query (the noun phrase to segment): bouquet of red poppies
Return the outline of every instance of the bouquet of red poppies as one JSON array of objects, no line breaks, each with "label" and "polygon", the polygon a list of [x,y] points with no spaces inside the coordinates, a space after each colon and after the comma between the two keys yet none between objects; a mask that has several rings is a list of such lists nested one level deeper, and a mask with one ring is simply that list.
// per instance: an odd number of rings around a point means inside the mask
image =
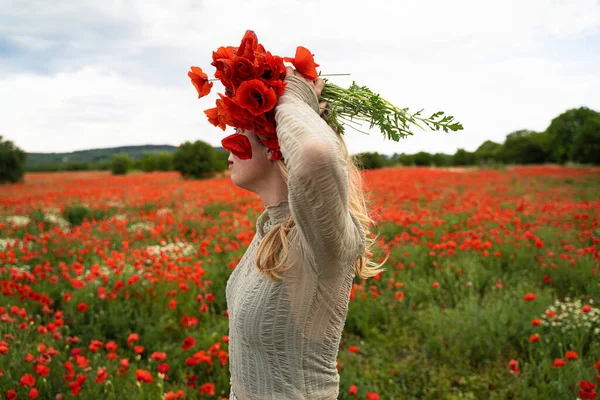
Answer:
[{"label": "bouquet of red poppies", "polygon": [[[301,46],[297,47],[295,57],[280,57],[272,54],[259,43],[256,35],[253,31],[247,30],[239,46],[220,47],[212,53],[212,66],[216,67],[215,78],[221,82],[225,89],[224,94],[220,94],[215,107],[204,111],[210,123],[224,130],[227,125],[236,128],[254,130],[266,147],[271,150],[271,160],[282,159],[277,138],[274,110],[278,98],[282,95],[286,85],[284,81],[286,74],[285,62],[291,62],[297,70],[308,79],[314,80],[319,77],[313,55],[309,50]],[[358,131],[359,121],[368,122],[371,128],[377,125],[387,138],[397,141],[401,138],[413,134],[409,128],[409,123],[421,127],[417,120],[435,130],[454,131],[462,129],[462,125],[453,121],[453,116],[445,116],[440,110],[427,119],[421,116],[421,110],[413,114],[408,113],[408,108],[398,108],[366,87],[353,84],[348,88],[342,88],[323,79],[325,84],[320,99],[328,104],[327,121],[340,132],[344,133],[345,123],[349,124]],[[250,144],[246,136],[236,133],[221,140],[223,147],[243,160],[251,158]],[[213,85],[201,68],[193,66],[188,74],[198,93],[198,98],[208,95]]]}]

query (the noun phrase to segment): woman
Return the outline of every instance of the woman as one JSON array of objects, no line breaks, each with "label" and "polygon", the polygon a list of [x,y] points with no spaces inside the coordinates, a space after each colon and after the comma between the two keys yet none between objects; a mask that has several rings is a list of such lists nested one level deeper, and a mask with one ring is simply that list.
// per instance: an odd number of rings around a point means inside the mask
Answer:
[{"label": "woman", "polygon": [[232,183],[259,195],[266,208],[256,223],[256,235],[228,280],[226,290],[229,318],[229,348],[231,380],[231,399],[243,400],[258,399],[337,399],[339,388],[339,376],[336,366],[339,343],[347,314],[350,292],[355,274],[364,279],[381,273],[380,265],[370,262],[372,239],[365,235],[373,221],[368,216],[362,191],[361,177],[350,156],[341,135],[335,133],[320,115],[318,99],[324,85],[323,80],[308,81],[298,72],[288,66],[285,81],[287,85],[275,108],[278,141],[283,160],[270,161],[270,152],[253,131],[237,131],[248,137],[251,144],[252,158],[242,160],[232,154],[229,158]]}]

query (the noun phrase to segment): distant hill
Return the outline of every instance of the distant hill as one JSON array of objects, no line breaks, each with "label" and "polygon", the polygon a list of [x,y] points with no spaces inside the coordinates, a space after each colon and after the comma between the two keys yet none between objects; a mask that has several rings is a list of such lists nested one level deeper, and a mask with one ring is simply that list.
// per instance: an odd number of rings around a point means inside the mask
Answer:
[{"label": "distant hill", "polygon": [[[125,153],[129,155],[132,159],[140,159],[146,154],[165,152],[174,153],[179,147],[168,145],[141,145],[139,146],[126,146],[110,148],[93,149],[62,153],[27,153],[26,164],[26,168],[34,168],[45,165],[64,163],[78,163],[82,162],[93,163],[109,162],[111,158],[114,154]],[[218,151],[224,151],[223,147],[214,147]]]}]

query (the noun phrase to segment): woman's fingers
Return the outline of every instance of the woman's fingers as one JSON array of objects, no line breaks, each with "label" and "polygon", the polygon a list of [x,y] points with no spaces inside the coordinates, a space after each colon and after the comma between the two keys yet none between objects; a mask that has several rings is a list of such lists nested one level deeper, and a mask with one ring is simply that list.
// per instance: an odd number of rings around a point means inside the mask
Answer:
[{"label": "woman's fingers", "polygon": [[317,98],[320,98],[322,92],[324,87],[324,83],[323,79],[319,77],[315,80],[308,80],[305,76],[295,69],[287,65],[286,70],[286,76],[291,76],[291,75],[299,77],[304,79],[312,88],[315,92]]},{"label": "woman's fingers", "polygon": [[321,115],[326,111],[328,104],[327,102],[321,102],[319,105],[319,114]]},{"label": "woman's fingers", "polygon": [[316,94],[317,92],[317,97],[319,98],[323,90],[324,86],[324,82],[322,78],[317,78],[314,82],[315,88]]}]

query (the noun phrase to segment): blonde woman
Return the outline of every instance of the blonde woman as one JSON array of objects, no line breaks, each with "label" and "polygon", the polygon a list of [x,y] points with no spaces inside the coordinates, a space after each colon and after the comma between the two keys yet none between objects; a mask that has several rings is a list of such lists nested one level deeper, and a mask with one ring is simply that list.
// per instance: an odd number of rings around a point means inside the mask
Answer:
[{"label": "blonde woman", "polygon": [[283,160],[271,161],[270,151],[253,131],[237,130],[250,140],[251,159],[240,159],[232,153],[229,158],[232,183],[259,195],[266,208],[257,220],[255,237],[227,282],[226,293],[229,317],[229,347],[231,382],[230,399],[244,400],[263,399],[281,400],[304,399],[338,399],[339,375],[336,367],[339,346],[348,308],[353,277],[369,278],[382,271],[381,266],[371,262],[373,239],[366,235],[373,222],[369,217],[364,198],[361,177],[348,152],[342,136],[334,131],[320,115],[319,98],[324,85],[323,79],[309,80],[288,66],[285,81],[287,85],[275,108],[277,138]]}]

